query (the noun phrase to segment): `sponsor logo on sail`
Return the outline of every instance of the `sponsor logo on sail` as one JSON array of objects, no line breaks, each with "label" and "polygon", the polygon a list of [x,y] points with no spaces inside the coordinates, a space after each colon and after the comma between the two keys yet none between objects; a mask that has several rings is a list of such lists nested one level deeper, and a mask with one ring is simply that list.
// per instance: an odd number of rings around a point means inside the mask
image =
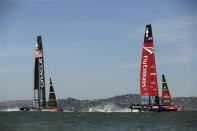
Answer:
[{"label": "sponsor logo on sail", "polygon": [[148,56],[143,56],[142,67],[142,87],[146,87],[146,83],[147,71],[147,66]]},{"label": "sponsor logo on sail", "polygon": [[155,49],[152,47],[143,47],[145,50],[151,54],[155,53],[154,52],[153,50]]},{"label": "sponsor logo on sail", "polygon": [[44,72],[43,63],[43,59],[41,57],[39,60],[39,69],[40,73],[39,71],[40,75],[40,88],[43,88],[45,86],[44,83]]}]

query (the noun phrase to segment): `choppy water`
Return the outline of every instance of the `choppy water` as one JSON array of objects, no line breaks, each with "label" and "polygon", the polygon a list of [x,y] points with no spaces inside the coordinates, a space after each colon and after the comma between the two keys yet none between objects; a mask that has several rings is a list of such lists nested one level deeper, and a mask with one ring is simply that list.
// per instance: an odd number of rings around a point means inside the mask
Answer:
[{"label": "choppy water", "polygon": [[147,131],[145,130],[152,131],[156,130],[161,131],[197,131],[197,112],[167,112],[157,113],[153,112],[139,113],[109,113],[83,112],[79,113],[75,112],[67,112],[69,113],[63,112],[56,113],[42,112],[0,112],[0,131]]}]

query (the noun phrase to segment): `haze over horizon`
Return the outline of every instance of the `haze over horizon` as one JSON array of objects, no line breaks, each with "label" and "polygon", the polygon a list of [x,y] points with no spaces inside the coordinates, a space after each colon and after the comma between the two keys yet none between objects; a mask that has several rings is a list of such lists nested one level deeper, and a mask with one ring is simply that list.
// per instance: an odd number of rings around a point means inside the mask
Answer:
[{"label": "haze over horizon", "polygon": [[139,94],[139,83],[140,65],[143,43],[145,25],[151,24],[153,31],[153,39],[155,47],[155,53],[157,68],[158,87],[161,95],[161,75],[165,74],[172,97],[183,96],[197,96],[197,43],[196,39],[197,29],[197,2],[194,0],[152,0],[148,1],[144,0],[84,0],[83,2],[79,0],[45,0],[41,1],[37,0],[0,0],[0,101],[8,100],[29,99],[33,99],[33,81],[34,53],[37,36],[41,35],[43,40],[46,83],[46,93],[48,98],[49,82],[50,76],[53,82],[57,98],[61,98],[72,97],[80,99],[90,99],[105,98],[117,95],[128,94]]}]

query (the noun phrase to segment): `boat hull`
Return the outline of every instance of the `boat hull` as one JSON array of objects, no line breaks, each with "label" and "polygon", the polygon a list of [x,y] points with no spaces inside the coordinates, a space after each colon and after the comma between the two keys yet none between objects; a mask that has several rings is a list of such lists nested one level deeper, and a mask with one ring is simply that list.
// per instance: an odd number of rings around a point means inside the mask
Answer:
[{"label": "boat hull", "polygon": [[66,112],[64,110],[56,108],[49,108],[41,109],[34,107],[22,107],[18,109],[21,111],[32,112],[33,111],[46,112]]},{"label": "boat hull", "polygon": [[18,109],[21,111],[41,111],[41,109],[34,107],[22,107]]},{"label": "boat hull", "polygon": [[166,107],[166,111],[177,111],[177,107],[175,106],[166,106],[165,109]]},{"label": "boat hull", "polygon": [[43,112],[63,112],[63,110],[62,109],[54,108],[45,108],[47,109],[42,109]]},{"label": "boat hull", "polygon": [[137,104],[133,104],[131,105],[130,106],[131,112],[166,112],[175,111],[179,111],[177,112],[183,111],[182,109],[178,108],[176,107],[178,106],[171,105],[173,106],[158,105],[143,105]]}]

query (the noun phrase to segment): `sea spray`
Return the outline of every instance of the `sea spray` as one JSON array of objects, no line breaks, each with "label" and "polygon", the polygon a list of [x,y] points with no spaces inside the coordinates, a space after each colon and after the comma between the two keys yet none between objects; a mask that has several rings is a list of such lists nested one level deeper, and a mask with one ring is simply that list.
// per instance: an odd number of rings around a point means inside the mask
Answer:
[{"label": "sea spray", "polygon": [[114,104],[111,103],[99,105],[92,107],[88,108],[88,112],[130,112],[130,109],[128,108],[122,108]]},{"label": "sea spray", "polygon": [[20,107],[15,107],[11,108],[1,109],[0,112],[7,112],[20,111],[19,108]]}]

